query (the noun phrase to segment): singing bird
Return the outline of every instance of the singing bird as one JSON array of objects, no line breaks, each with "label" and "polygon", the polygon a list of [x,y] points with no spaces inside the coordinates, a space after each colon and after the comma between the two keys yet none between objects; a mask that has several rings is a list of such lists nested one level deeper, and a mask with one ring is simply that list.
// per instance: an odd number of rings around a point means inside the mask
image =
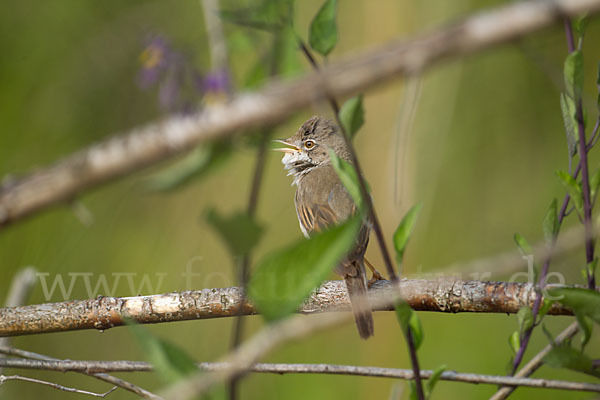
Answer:
[{"label": "singing bird", "polygon": [[[337,156],[351,163],[352,161],[348,148],[340,130],[336,124],[319,116],[313,116],[301,126],[299,130],[288,139],[275,141],[287,146],[275,150],[285,152],[282,162],[293,178],[293,185],[297,186],[295,197],[295,206],[301,230],[307,238],[314,232],[321,231],[332,225],[340,223],[352,216],[357,211],[355,203],[340,180],[330,161],[329,151],[333,150]],[[360,229],[355,246],[336,268],[337,274],[344,278],[359,334],[361,338],[365,339],[373,335],[374,331],[372,314],[367,295],[367,285],[364,255],[369,241],[370,227],[369,221],[364,221]],[[374,279],[383,279],[373,268]]]}]

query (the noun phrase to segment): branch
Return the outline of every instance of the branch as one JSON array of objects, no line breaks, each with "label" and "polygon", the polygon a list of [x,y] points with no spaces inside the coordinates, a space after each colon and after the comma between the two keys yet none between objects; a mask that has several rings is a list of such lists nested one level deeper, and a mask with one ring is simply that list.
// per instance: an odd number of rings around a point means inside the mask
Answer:
[{"label": "branch", "polygon": [[117,387],[116,386],[112,388],[108,391],[104,393],[96,393],[87,391],[64,386],[54,383],[37,379],[15,375],[10,376],[0,375],[0,385],[4,384],[6,381],[15,380],[23,381],[40,384],[52,387],[59,390],[69,392],[88,395],[103,398],[114,391]]},{"label": "branch", "polygon": [[297,110],[324,99],[327,95],[339,97],[354,94],[395,78],[419,72],[445,59],[456,58],[508,42],[545,27],[566,16],[597,12],[600,8],[600,0],[555,0],[518,2],[475,15],[462,21],[419,36],[411,40],[384,46],[338,62],[289,82],[272,82],[261,91],[234,96],[228,103],[211,106],[187,116],[175,116],[141,127],[91,146],[18,180],[6,183],[0,190],[0,225],[8,224],[46,208],[72,199],[82,192],[189,150],[203,142],[230,135],[236,131],[280,122]]},{"label": "branch", "polygon": [[[77,372],[93,377],[132,392],[143,398],[153,400],[161,400],[161,398],[154,394],[140,387],[122,379],[113,376],[100,371],[82,370]],[[0,346],[0,354],[15,356],[29,359],[27,360],[20,360],[18,361],[37,362],[61,362],[65,361],[37,353],[22,350],[6,346]]]},{"label": "branch", "polygon": [[[99,297],[94,299],[7,308],[0,308],[0,337],[86,329],[106,330],[124,324],[126,317],[142,324],[249,315],[258,313],[253,305],[245,301],[238,287],[179,292],[156,295],[131,297]],[[398,283],[398,293],[416,311],[506,313],[516,313],[523,305],[531,306],[535,299],[535,287],[530,283],[487,282],[452,280],[403,280]],[[344,281],[327,281],[299,309],[299,313],[310,314],[333,311],[348,311],[350,306]],[[390,281],[378,281],[370,289],[371,302],[379,302],[381,306],[374,306],[375,311],[393,310],[393,301],[397,296]],[[559,304],[554,304],[549,311],[549,315],[572,315],[570,310]]]},{"label": "branch", "polygon": [[[377,377],[410,380],[414,378],[413,370],[364,366],[339,365],[329,364],[310,364],[258,363],[249,367],[249,372],[284,374],[294,373],[303,374],[323,374]],[[146,362],[132,361],[43,361],[12,359],[5,359],[0,362],[0,366],[12,368],[56,371],[61,372],[81,372],[85,371],[104,372],[150,372],[155,370],[152,364]],[[516,377],[462,373],[451,371],[444,371],[441,376],[440,380],[478,384],[506,385],[581,391],[600,392],[600,384],[542,379],[532,379]],[[230,366],[224,363],[204,363],[197,363],[198,368],[203,371],[214,372],[222,370]],[[429,379],[434,371],[421,369],[420,374],[424,379]]]},{"label": "branch", "polygon": [[[279,346],[291,340],[296,340],[312,333],[338,325],[352,318],[350,313],[329,313],[316,318],[307,319],[300,316],[294,316],[268,325],[234,351],[224,356],[218,361],[227,363],[223,370],[212,372],[195,373],[169,387],[163,392],[163,397],[171,399],[187,399],[207,393],[214,385],[227,380],[235,376],[239,376],[248,371],[250,367]],[[385,309],[403,298],[412,306],[410,299],[411,294],[402,289],[402,283],[411,282],[403,280],[397,284],[396,290],[391,290],[388,296],[372,296],[369,301],[374,309]],[[439,295],[452,297],[456,295],[461,296],[464,285]],[[526,284],[530,290],[528,298],[530,303],[535,297],[532,284]],[[494,284],[490,284],[489,290],[494,291]],[[496,286],[497,291],[502,292],[502,287]],[[489,292],[478,293],[483,297]],[[499,286],[506,285],[500,282]]]},{"label": "branch", "polygon": [[211,65],[213,73],[218,72],[229,75],[229,65],[226,39],[224,35],[221,19],[219,15],[220,9],[218,0],[199,0],[203,10],[204,21],[209,44]]}]

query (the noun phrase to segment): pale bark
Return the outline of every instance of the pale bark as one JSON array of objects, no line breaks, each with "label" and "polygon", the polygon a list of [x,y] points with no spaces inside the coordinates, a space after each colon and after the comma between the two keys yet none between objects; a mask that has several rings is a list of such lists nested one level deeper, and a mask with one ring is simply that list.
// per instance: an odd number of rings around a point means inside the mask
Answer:
[{"label": "pale bark", "polygon": [[[240,289],[235,287],[131,297],[100,297],[93,299],[4,308],[0,308],[0,337],[86,329],[104,330],[124,324],[126,317],[141,324],[249,315],[258,313],[253,305],[243,300]],[[453,280],[404,280],[399,283],[399,292],[412,308],[418,311],[454,312],[515,313],[523,306],[532,306],[535,298],[535,290],[531,283],[488,282]],[[310,314],[351,309],[343,281],[328,281],[315,291],[299,309],[299,313]],[[375,310],[391,310],[395,293],[390,281],[378,281],[372,286],[369,294],[372,303],[379,304]],[[558,304],[554,304],[548,315],[571,315],[571,311]]]}]

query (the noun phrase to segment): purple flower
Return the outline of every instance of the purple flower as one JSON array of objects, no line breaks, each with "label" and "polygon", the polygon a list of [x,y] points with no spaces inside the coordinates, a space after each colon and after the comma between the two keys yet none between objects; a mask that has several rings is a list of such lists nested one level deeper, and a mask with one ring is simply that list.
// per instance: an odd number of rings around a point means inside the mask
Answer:
[{"label": "purple flower", "polygon": [[141,88],[146,89],[157,83],[169,63],[169,60],[173,54],[166,40],[161,36],[155,36],[149,40],[144,50],[140,55],[140,60],[142,67],[138,75],[138,83]]},{"label": "purple flower", "polygon": [[[201,97],[206,91],[206,81],[201,74],[188,60],[183,54],[173,49],[168,40],[159,34],[149,38],[140,56],[141,68],[137,76],[137,81],[140,88],[147,89],[158,85],[158,101],[160,108],[166,111],[183,113],[193,109],[193,104],[198,104]],[[215,77],[210,85],[216,91],[228,87],[228,78],[226,74],[222,77],[220,73]]]},{"label": "purple flower", "polygon": [[207,75],[206,76],[203,81],[203,87],[205,92],[216,94],[221,93],[225,93],[229,92],[230,86],[230,82],[228,70],[222,69],[213,72]]}]

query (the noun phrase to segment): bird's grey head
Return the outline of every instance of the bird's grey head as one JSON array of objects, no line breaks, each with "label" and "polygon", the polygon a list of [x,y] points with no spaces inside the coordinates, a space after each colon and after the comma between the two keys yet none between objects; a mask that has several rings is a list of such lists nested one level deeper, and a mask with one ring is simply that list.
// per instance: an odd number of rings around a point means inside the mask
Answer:
[{"label": "bird's grey head", "polygon": [[294,175],[294,184],[296,184],[300,178],[314,168],[330,164],[330,159],[329,152],[331,148],[339,157],[349,161],[350,157],[347,147],[338,126],[331,121],[319,116],[313,116],[303,124],[297,132],[292,136],[284,140],[274,140],[283,144],[287,147],[274,149],[285,153],[282,162],[287,170],[289,171],[288,175]]}]

